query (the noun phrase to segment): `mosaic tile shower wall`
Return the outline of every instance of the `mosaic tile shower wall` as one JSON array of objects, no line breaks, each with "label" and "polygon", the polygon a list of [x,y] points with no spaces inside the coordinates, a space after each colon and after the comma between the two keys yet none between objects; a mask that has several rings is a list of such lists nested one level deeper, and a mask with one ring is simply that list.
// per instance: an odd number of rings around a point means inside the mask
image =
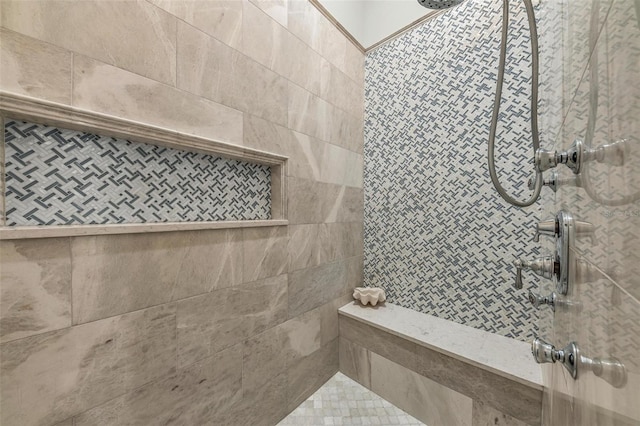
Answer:
[{"label": "mosaic tile shower wall", "polygon": [[89,133],[12,120],[6,120],[5,125],[5,186],[6,226],[101,224],[238,220],[270,219],[270,168],[266,166],[97,135]]},{"label": "mosaic tile shower wall", "polygon": [[[507,205],[494,190],[488,174],[486,151],[498,63],[502,1],[471,0],[412,30],[367,55],[365,71],[365,285],[385,287],[390,301],[412,309],[517,339],[528,340],[534,336],[538,315],[526,300],[526,290],[538,284],[533,274],[524,272],[525,292],[512,289],[515,273],[511,262],[517,257],[530,259],[541,255],[538,246],[532,242],[532,232],[540,214],[538,204],[523,210]],[[526,182],[532,170],[530,140],[530,43],[525,9],[520,3],[512,5],[507,69],[496,147],[499,177],[508,190],[522,198],[529,195]]]}]

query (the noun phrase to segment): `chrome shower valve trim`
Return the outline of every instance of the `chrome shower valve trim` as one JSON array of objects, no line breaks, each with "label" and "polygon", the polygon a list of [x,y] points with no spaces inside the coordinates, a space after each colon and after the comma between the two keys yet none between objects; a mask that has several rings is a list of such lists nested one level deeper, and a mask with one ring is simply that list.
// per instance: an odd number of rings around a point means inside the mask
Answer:
[{"label": "chrome shower valve trim", "polygon": [[592,372],[597,377],[601,378],[616,388],[621,388],[625,386],[627,382],[627,374],[625,366],[615,358],[606,359],[596,358],[591,358],[581,355],[580,350],[576,342],[572,342],[562,349],[556,349],[555,346],[538,337],[532,341],[531,349],[533,357],[537,363],[551,363],[560,362],[570,373],[573,379],[577,379],[580,370],[584,368]]},{"label": "chrome shower valve trim", "polygon": [[[543,179],[542,186],[546,186],[550,188],[553,192],[557,192],[558,189],[563,186],[582,187],[582,179],[580,175],[576,175],[572,177],[568,178],[559,178],[559,175],[557,171],[552,171],[548,179]],[[530,177],[527,184],[530,190],[535,190],[535,177]]]},{"label": "chrome shower valve trim", "polygon": [[539,294],[529,291],[528,295],[528,299],[531,304],[536,308],[538,308],[542,305],[548,305],[551,309],[551,310],[555,312],[555,308],[557,297],[556,293],[554,292],[546,296],[542,296]]},{"label": "chrome shower valve trim", "polygon": [[527,269],[531,270],[538,275],[544,278],[551,279],[555,273],[556,276],[560,271],[560,266],[551,255],[540,258],[531,261],[516,259],[513,263],[516,268],[516,276],[514,284],[514,288],[519,289],[523,289],[522,274],[522,270]]},{"label": "chrome shower valve trim", "polygon": [[586,147],[583,139],[577,138],[569,149],[564,151],[554,151],[541,148],[537,149],[534,156],[534,160],[536,172],[541,173],[547,170],[557,167],[558,164],[564,164],[577,175],[581,172],[584,163],[594,161],[615,166],[623,166],[629,150],[629,145],[628,140],[624,139],[607,144],[604,144],[593,149]]}]

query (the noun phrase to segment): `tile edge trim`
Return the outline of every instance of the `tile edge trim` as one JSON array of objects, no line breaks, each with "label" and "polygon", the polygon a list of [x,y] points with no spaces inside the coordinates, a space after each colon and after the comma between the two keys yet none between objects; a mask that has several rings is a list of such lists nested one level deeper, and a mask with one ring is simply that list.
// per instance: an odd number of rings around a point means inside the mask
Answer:
[{"label": "tile edge trim", "polygon": [[221,229],[246,228],[261,227],[284,226],[288,225],[288,220],[275,219],[271,220],[239,221],[180,222],[142,223],[99,225],[40,226],[0,226],[0,241],[8,240],[81,236],[126,234],[188,231]]}]

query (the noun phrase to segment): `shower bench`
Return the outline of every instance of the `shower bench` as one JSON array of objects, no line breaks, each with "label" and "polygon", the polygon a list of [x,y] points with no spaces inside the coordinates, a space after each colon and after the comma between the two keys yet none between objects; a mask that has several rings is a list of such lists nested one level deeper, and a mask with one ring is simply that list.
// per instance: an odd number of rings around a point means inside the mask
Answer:
[{"label": "shower bench", "polygon": [[388,303],[374,307],[364,307],[355,301],[339,308],[340,346],[340,371],[430,426],[445,425],[540,425],[543,389],[541,367],[533,361],[528,343],[487,332]]}]

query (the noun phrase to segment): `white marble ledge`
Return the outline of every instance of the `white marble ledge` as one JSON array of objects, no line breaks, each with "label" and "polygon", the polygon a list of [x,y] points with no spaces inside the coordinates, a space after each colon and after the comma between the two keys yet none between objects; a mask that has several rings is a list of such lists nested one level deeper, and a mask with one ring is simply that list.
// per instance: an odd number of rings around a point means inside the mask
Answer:
[{"label": "white marble ledge", "polygon": [[444,354],[528,386],[538,389],[543,389],[541,366],[533,360],[530,350],[530,344],[439,318],[389,303],[372,307],[351,302],[339,309],[339,313],[346,316],[413,342],[422,346]]},{"label": "white marble ledge", "polygon": [[144,233],[189,231],[216,229],[245,228],[260,227],[283,226],[288,225],[288,220],[282,219],[266,220],[222,221],[198,222],[175,222],[153,223],[114,224],[106,225],[79,225],[57,226],[0,226],[0,240],[10,240],[36,238],[48,238],[78,236],[123,234]]}]

